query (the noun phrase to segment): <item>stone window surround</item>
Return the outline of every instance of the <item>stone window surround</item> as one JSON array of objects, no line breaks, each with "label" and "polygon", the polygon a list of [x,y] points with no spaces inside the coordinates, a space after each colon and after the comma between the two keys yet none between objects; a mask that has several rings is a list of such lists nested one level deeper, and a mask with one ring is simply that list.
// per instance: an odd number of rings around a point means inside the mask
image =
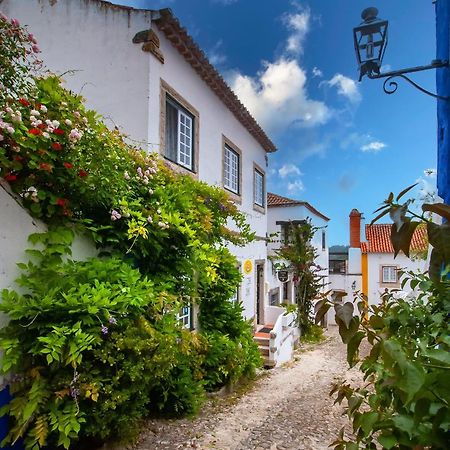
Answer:
[{"label": "stone window surround", "polygon": [[[199,127],[200,115],[197,109],[195,108],[173,88],[164,80],[160,77],[160,154],[174,171],[184,174],[188,174],[198,180],[198,173],[200,153],[199,136]],[[180,165],[175,162],[165,158],[165,142],[166,120],[166,98],[168,94],[171,97],[191,114],[194,118],[193,143],[193,151],[192,155],[194,164],[192,170],[190,170]]]},{"label": "stone window surround", "polygon": [[[222,133],[222,187],[226,192],[232,201],[241,205],[242,201],[242,161],[243,163],[242,156],[242,152],[240,148],[224,135]],[[225,177],[224,169],[225,165],[224,163],[225,159],[225,145],[231,148],[234,152],[238,154],[239,158],[239,162],[238,191],[239,193],[237,194],[230,190],[225,187],[224,179]]]},{"label": "stone window surround", "polygon": [[[253,193],[253,197],[252,201],[253,207],[254,210],[263,214],[267,213],[266,212],[267,201],[266,178],[266,174],[264,170],[257,164],[254,161],[253,166],[253,174],[252,172],[253,177],[252,181]],[[259,205],[255,203],[255,173],[256,171],[263,175],[263,196],[264,206]]]},{"label": "stone window surround", "polygon": [[[399,288],[400,286],[400,278],[398,273],[399,267],[393,264],[380,264],[379,269],[379,283],[380,287],[393,288]],[[397,277],[397,281],[395,282],[384,282],[383,279],[383,268],[386,267],[393,267],[396,269]]]}]

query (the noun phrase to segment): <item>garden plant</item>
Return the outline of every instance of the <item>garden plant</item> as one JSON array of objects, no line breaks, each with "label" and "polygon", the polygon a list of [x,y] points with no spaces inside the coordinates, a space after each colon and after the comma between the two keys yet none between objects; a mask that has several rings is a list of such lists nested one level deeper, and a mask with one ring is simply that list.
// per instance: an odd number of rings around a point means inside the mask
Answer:
[{"label": "garden plant", "polygon": [[[118,131],[108,129],[98,114],[85,108],[81,97],[64,88],[61,78],[43,71],[35,38],[15,20],[0,15],[0,182],[33,217],[47,225],[48,231],[30,235],[29,261],[18,262],[23,275],[17,281],[17,289],[3,290],[0,310],[8,314],[10,323],[0,331],[1,369],[14,399],[0,411],[11,418],[10,432],[1,445],[7,445],[23,439],[26,449],[53,448],[92,448],[111,438],[129,440],[135,437],[144,418],[154,414],[180,415],[197,413],[206,392],[253,374],[260,361],[258,350],[253,341],[251,327],[243,318],[241,304],[229,302],[240,282],[237,262],[227,248],[227,244],[244,245],[254,238],[245,218],[222,190],[173,172],[159,157],[130,146]],[[78,236],[90,240],[97,250],[97,256],[79,262],[72,257],[73,240]],[[196,332],[184,329],[177,318],[181,308],[189,305],[199,310],[200,329]]]},{"label": "garden plant", "polygon": [[[363,373],[365,384],[361,387],[356,387],[346,382],[336,385],[331,394],[336,394],[336,402],[346,402],[346,411],[353,425],[354,439],[346,436],[343,429],[333,445],[335,450],[372,449],[388,449],[442,450],[450,448],[450,317],[450,206],[442,203],[423,204],[421,214],[411,208],[411,199],[402,204],[398,201],[414,186],[410,186],[396,197],[391,193],[380,209],[375,221],[388,214],[392,219],[391,240],[396,256],[401,250],[409,257],[411,239],[417,226],[426,226],[431,252],[429,272],[424,274],[404,273],[401,280],[401,289],[394,289],[384,294],[379,305],[373,305],[367,311],[367,299],[359,293],[354,299],[360,314],[354,314],[354,303],[349,301],[342,305],[335,305],[336,319],[342,340],[347,346],[347,358],[350,366],[358,365]],[[324,300],[317,316],[318,321],[333,304]],[[358,356],[362,341],[368,345],[363,357]],[[430,212],[444,219],[441,224],[431,220]]]}]

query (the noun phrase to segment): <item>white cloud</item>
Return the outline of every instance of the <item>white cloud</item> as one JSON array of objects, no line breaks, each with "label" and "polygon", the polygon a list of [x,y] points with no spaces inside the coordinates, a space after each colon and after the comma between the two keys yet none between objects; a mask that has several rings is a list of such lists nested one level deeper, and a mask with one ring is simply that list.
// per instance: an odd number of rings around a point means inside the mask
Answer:
[{"label": "white cloud", "polygon": [[208,53],[208,58],[211,64],[215,66],[219,66],[225,63],[227,59],[227,56],[223,53],[222,49],[223,41],[221,38],[212,48]]},{"label": "white cloud", "polygon": [[361,99],[361,95],[357,86],[356,81],[341,74],[337,73],[330,80],[322,82],[330,86],[337,88],[337,93],[349,99],[353,103],[358,103]]},{"label": "white cloud", "polygon": [[360,149],[364,152],[373,152],[375,153],[379,151],[387,146],[386,144],[380,141],[373,141],[361,146]]},{"label": "white cloud", "polygon": [[340,147],[343,149],[356,149],[360,150],[364,152],[371,152],[375,153],[387,147],[387,144],[373,137],[368,133],[362,133],[352,132],[344,139],[340,143]]},{"label": "white cloud", "polygon": [[312,71],[313,77],[319,77],[319,78],[323,77],[323,73],[319,68],[315,67],[313,67]]},{"label": "white cloud", "polygon": [[296,165],[292,164],[284,164],[278,171],[279,177],[284,178],[290,175],[294,174],[300,176],[302,175],[302,173],[298,167]]},{"label": "white cloud", "polygon": [[303,183],[301,180],[297,180],[294,182],[288,183],[287,188],[290,194],[291,193],[292,193],[304,191],[305,188]]},{"label": "white cloud", "polygon": [[309,8],[297,13],[288,13],[284,14],[282,18],[284,23],[291,32],[287,40],[286,47],[286,51],[297,55],[303,52],[303,46],[306,35],[310,28],[310,17],[311,17]]},{"label": "white cloud", "polygon": [[322,102],[309,99],[305,86],[307,78],[305,72],[296,60],[282,58],[272,63],[266,62],[263,70],[254,77],[243,75],[235,72],[229,81],[232,88],[244,104],[261,124],[265,128],[273,132],[278,132],[293,125],[307,127],[325,123],[331,115],[328,107]]}]

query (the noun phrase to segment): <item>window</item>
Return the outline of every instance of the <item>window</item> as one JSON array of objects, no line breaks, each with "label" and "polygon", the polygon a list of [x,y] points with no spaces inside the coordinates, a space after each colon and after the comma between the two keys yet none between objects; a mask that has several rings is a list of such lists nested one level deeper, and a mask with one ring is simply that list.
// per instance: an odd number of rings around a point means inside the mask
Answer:
[{"label": "window", "polygon": [[191,306],[189,305],[181,308],[181,309],[177,316],[177,319],[180,323],[182,327],[187,329],[191,329]]},{"label": "window", "polygon": [[240,169],[240,155],[225,143],[224,152],[224,187],[232,192],[236,194],[240,193],[239,179]]},{"label": "window", "polygon": [[324,230],[322,230],[322,251],[325,251],[326,249],[326,235]]},{"label": "window", "polygon": [[257,169],[255,169],[254,172],[254,203],[260,207],[264,207],[265,206],[264,195],[265,195],[264,188],[264,174]]},{"label": "window", "polygon": [[346,261],[344,260],[330,260],[329,263],[329,273],[340,274],[345,274],[346,272]]},{"label": "window", "polygon": [[170,160],[190,170],[194,170],[194,123],[195,119],[193,115],[172,98],[166,94],[165,152],[165,157]]},{"label": "window", "polygon": [[280,302],[279,301],[280,292],[279,288],[275,288],[269,291],[269,302],[270,306],[278,306]]},{"label": "window", "polygon": [[397,283],[398,279],[397,272],[397,267],[395,266],[382,266],[382,282],[385,283]]}]

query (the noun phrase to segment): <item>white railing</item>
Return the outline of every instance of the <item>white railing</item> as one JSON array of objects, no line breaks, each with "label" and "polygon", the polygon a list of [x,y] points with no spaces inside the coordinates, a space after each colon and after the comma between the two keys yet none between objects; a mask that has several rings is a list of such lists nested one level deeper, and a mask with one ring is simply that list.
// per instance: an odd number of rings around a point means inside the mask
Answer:
[{"label": "white railing", "polygon": [[295,343],[298,341],[299,333],[297,322],[297,314],[294,312],[286,313],[284,308],[278,308],[283,310],[283,313],[278,316],[270,333],[269,346],[269,361],[275,366],[277,366],[292,359],[294,347]]}]

